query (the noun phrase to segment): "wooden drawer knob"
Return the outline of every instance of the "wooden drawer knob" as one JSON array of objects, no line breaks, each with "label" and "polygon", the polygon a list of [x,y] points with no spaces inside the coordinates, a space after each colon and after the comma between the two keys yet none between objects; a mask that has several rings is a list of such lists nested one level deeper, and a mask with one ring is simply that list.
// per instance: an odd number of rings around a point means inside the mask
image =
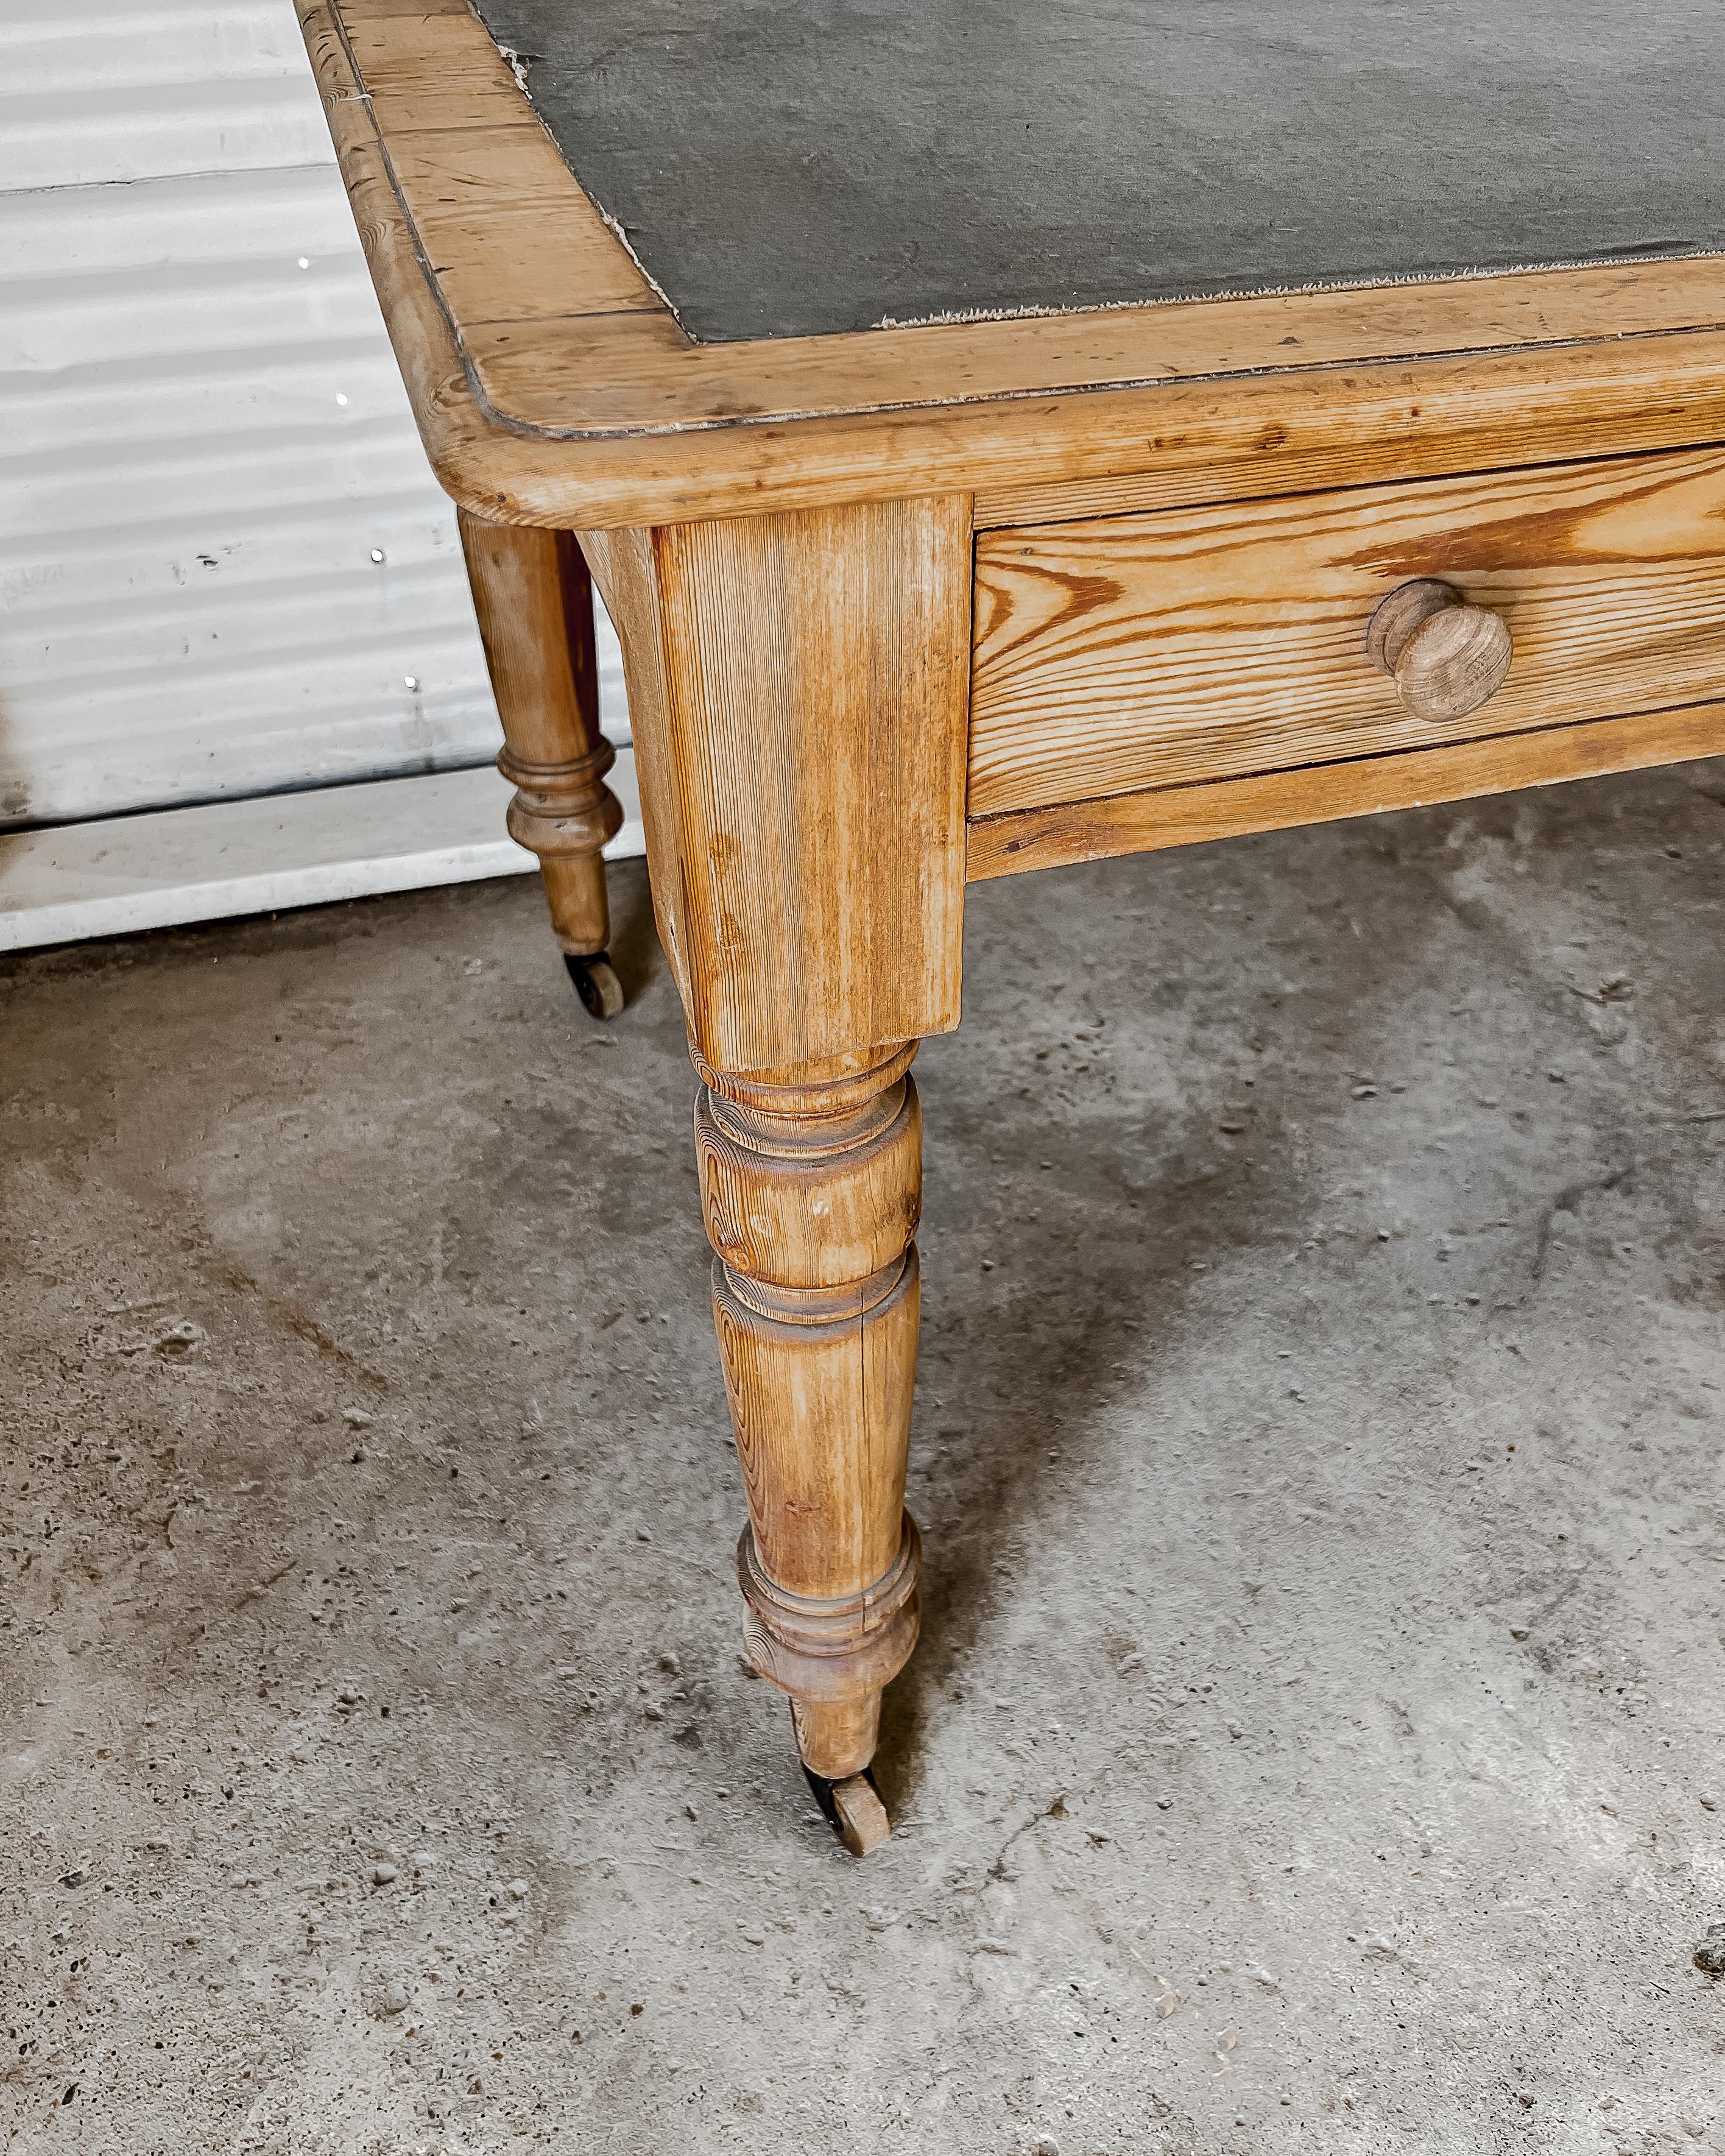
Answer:
[{"label": "wooden drawer knob", "polygon": [[1373,663],[1394,680],[1402,704],[1415,717],[1432,722],[1454,721],[1479,709],[1491,697],[1506,677],[1513,653],[1511,635],[1502,619],[1487,608],[1468,603],[1453,587],[1438,579],[1415,579],[1399,586],[1377,605],[1367,626],[1366,651]]}]

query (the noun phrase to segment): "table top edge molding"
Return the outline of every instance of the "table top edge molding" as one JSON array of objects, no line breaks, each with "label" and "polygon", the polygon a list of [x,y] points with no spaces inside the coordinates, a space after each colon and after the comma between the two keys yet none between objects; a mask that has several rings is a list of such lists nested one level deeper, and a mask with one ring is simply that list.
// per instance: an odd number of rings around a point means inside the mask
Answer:
[{"label": "table top edge molding", "polygon": [[[533,201],[559,187],[616,303],[587,314],[533,317],[525,288],[483,320],[463,321],[448,292],[461,264],[434,261],[398,182],[391,141],[424,144],[427,131],[406,128],[418,76],[402,69],[388,98],[370,90],[348,25],[470,24],[498,67],[496,51],[470,13],[373,13],[369,0],[299,0],[301,22],[362,240],[418,424],[441,484],[467,508],[495,520],[599,529],[849,501],[977,491],[979,522],[995,521],[989,494],[1145,475],[1151,499],[1189,500],[1223,468],[1230,488],[1341,484],[1335,458],[1380,477],[1360,442],[1362,409],[1403,410],[1440,462],[1504,397],[1522,408],[1513,462],[1599,452],[1620,424],[1635,449],[1693,437],[1697,398],[1725,408],[1725,255],[1094,311],[716,346],[691,344],[561,161],[536,157]],[[1324,432],[1326,400],[1353,413],[1353,447],[1297,440],[1282,406]],[[470,203],[450,234],[459,248],[483,248],[485,219]],[[488,76],[474,133],[499,134],[498,82]],[[1684,412],[1648,413],[1650,388],[1670,377]],[[523,141],[531,149],[537,116],[510,79]],[[1552,449],[1539,428],[1568,425],[1578,445]]]}]

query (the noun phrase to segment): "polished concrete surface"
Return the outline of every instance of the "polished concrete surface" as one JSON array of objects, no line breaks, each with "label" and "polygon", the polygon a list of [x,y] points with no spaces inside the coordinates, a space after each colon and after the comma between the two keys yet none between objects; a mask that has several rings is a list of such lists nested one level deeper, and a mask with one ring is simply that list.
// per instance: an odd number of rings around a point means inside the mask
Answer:
[{"label": "polished concrete surface", "polygon": [[811,1812],[777,1695],[740,1669],[732,1550],[741,1509],[707,1312],[681,1023],[633,865],[614,878],[632,1007],[608,1030],[579,1012],[528,882],[472,886],[7,961],[0,974],[4,1390],[0,1521],[0,2144],[8,2150],[356,2156],[516,2150],[1255,2156],[1297,2151],[1725,2151],[1725,1996],[1691,1955],[1725,1910],[1725,765],[1702,766],[983,886],[970,894],[966,1024],[920,1058],[927,1135],[924,1348],[911,1495],[929,1553],[923,1646],[890,1697],[880,1773],[900,1831],[858,1865]]}]

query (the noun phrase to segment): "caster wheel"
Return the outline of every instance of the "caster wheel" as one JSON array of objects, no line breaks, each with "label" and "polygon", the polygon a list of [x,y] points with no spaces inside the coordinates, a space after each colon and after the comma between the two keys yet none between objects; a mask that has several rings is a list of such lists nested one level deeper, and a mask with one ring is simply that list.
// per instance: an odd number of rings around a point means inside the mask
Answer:
[{"label": "caster wheel", "polygon": [[606,952],[603,952],[588,956],[565,953],[564,964],[586,1009],[595,1019],[608,1019],[619,1014],[625,1006],[623,988]]},{"label": "caster wheel", "polygon": [[870,1769],[835,1783],[817,1774],[804,1766],[805,1777],[822,1812],[853,1856],[863,1857],[891,1837],[891,1822]]}]

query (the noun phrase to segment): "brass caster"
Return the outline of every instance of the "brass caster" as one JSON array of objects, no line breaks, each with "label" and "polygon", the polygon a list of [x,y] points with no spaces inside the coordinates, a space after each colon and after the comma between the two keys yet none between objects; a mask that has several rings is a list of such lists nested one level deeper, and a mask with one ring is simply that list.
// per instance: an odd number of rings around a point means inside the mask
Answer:
[{"label": "brass caster", "polygon": [[870,1768],[838,1782],[830,1781],[804,1767],[805,1776],[821,1811],[853,1856],[863,1857],[891,1837],[891,1821]]},{"label": "brass caster", "polygon": [[605,952],[583,956],[565,952],[563,963],[586,1009],[594,1019],[608,1019],[620,1014],[625,1004],[622,985]]}]

